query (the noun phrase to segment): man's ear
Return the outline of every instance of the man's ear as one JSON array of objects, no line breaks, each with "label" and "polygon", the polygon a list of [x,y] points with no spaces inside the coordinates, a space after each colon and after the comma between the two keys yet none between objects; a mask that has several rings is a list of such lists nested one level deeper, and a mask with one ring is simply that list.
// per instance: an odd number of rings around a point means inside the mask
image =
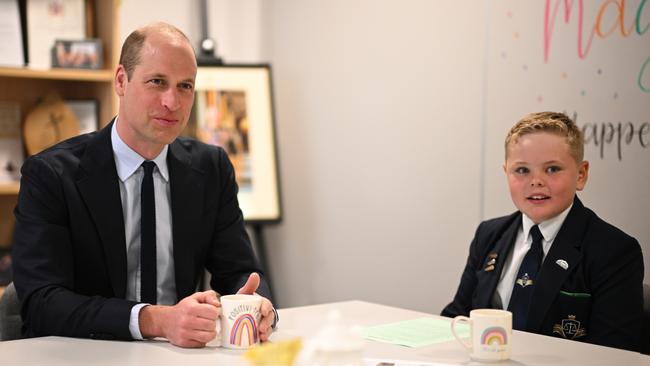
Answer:
[{"label": "man's ear", "polygon": [[126,71],[122,65],[119,65],[116,71],[114,79],[114,87],[115,91],[118,96],[123,96],[125,92],[126,86],[128,82],[128,76]]}]

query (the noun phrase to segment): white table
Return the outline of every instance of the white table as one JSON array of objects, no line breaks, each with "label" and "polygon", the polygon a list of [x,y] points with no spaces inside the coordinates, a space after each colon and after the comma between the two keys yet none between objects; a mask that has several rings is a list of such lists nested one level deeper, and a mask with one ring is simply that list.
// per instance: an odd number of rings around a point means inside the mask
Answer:
[{"label": "white table", "polygon": [[[0,364],[5,365],[91,365],[95,366],[108,365],[185,365],[192,366],[211,365],[248,365],[241,357],[242,352],[212,347],[200,349],[181,349],[163,341],[121,342],[55,337],[44,337],[0,343]],[[650,357],[638,353],[514,331],[512,339],[512,360],[497,363],[501,365],[559,365],[650,366]],[[280,340],[314,335],[326,320],[327,313],[334,309],[339,311],[344,323],[365,326],[375,325],[435,315],[358,301],[336,303],[284,309],[279,310],[281,321],[271,340]],[[454,341],[415,349],[383,343],[366,341],[365,356],[376,358],[399,359],[457,365],[479,365],[470,360],[466,351]]]}]

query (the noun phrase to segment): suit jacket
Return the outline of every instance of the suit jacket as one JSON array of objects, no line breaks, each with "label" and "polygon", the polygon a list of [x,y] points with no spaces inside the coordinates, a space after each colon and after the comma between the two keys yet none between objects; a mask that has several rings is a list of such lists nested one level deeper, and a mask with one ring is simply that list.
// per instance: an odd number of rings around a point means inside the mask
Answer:
[{"label": "suit jacket", "polygon": [[[111,124],[97,132],[72,138],[27,159],[22,168],[21,187],[15,212],[16,220],[13,249],[15,286],[22,303],[25,336],[61,335],[65,336],[132,340],[128,327],[131,308],[135,302],[125,300],[127,276],[127,261],[123,214],[118,180],[111,142]],[[167,158],[169,171],[175,277],[178,301],[194,292],[205,268],[210,272],[212,288],[222,294],[235,293],[251,272],[262,272],[254,256],[238,204],[234,170],[226,154],[221,148],[204,144],[190,138],[177,138],[169,147]],[[268,287],[263,280],[258,292],[269,297]]]},{"label": "suit jacket", "polygon": [[[543,262],[539,278],[533,293],[525,331],[636,351],[640,336],[643,305],[642,283],[644,272],[641,249],[637,241],[620,230],[602,220],[576,197],[573,205]],[[452,302],[443,309],[442,316],[468,315],[471,309],[496,307],[492,300],[502,273],[506,257],[511,250],[522,220],[521,212],[480,223],[470,247],[469,256],[456,294]],[[487,263],[491,258],[497,258],[492,270]],[[562,260],[569,266],[565,269],[556,262]]]}]

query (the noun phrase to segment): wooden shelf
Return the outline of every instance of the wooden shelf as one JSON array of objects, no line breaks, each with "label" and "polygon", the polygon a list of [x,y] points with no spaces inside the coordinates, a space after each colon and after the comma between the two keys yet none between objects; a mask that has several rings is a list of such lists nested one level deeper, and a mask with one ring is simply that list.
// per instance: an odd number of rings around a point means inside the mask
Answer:
[{"label": "wooden shelf", "polygon": [[18,194],[20,186],[20,184],[17,180],[16,182],[0,182],[0,195],[14,195]]},{"label": "wooden shelf", "polygon": [[103,82],[111,82],[113,79],[113,74],[111,70],[93,70],[71,69],[51,69],[41,70],[26,68],[18,68],[0,67],[0,77],[4,77],[37,79],[60,80],[88,81]]},{"label": "wooden shelf", "polygon": [[[114,70],[118,62],[121,41],[119,31],[119,11],[120,3],[124,0],[89,0],[92,4],[94,11],[93,21],[94,25],[91,37],[101,39],[103,46],[103,59],[104,69],[100,70],[55,68],[45,69],[35,69],[27,67],[0,67],[0,101],[18,104],[21,118],[25,118],[38,102],[40,98],[52,92],[57,92],[64,100],[97,100],[98,109],[98,119],[99,127],[105,126],[118,112],[118,99],[113,89]],[[20,182],[0,182],[0,245],[12,243],[12,234],[15,223],[13,211],[16,206],[20,187]]]}]

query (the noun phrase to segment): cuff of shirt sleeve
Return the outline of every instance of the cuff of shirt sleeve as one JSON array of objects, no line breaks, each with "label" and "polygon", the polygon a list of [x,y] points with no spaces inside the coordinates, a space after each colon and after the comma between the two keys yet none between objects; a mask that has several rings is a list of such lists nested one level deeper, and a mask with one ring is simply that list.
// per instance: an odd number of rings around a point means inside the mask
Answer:
[{"label": "cuff of shirt sleeve", "polygon": [[136,340],[142,340],[144,339],[141,333],[139,325],[139,314],[142,308],[149,305],[145,303],[140,303],[132,307],[130,317],[129,326],[129,330],[133,339]]},{"label": "cuff of shirt sleeve", "polygon": [[274,307],[272,309],[274,313],[274,320],[272,324],[272,329],[275,330],[279,321],[279,317],[278,313]]}]

